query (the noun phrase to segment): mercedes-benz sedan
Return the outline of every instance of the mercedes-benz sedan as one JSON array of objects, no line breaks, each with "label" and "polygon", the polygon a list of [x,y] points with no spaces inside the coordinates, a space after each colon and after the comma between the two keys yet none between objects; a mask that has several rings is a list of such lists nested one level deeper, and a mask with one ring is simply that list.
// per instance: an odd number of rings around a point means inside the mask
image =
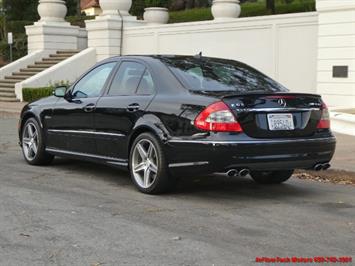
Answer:
[{"label": "mercedes-benz sedan", "polygon": [[236,61],[198,56],[125,56],[107,59],[94,66],[71,86],[56,88],[53,96],[28,104],[22,111],[19,129],[20,142],[26,162],[33,165],[49,164],[57,156],[94,161],[129,169],[133,182],[141,192],[153,194],[164,192],[174,186],[177,177],[184,175],[198,175],[223,172],[231,176],[244,176],[249,174],[256,182],[264,184],[277,184],[288,180],[295,169],[327,170],[337,142],[331,132],[327,107],[319,95],[291,93],[281,85],[248,65]]}]

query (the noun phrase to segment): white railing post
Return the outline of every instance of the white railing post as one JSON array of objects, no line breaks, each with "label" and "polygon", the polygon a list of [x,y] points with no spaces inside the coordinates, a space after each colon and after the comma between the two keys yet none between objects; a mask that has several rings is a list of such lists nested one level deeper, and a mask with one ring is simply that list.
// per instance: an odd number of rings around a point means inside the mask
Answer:
[{"label": "white railing post", "polygon": [[121,45],[122,31],[124,27],[135,25],[141,25],[142,21],[137,21],[136,17],[131,16],[128,12],[132,4],[132,0],[101,0],[100,5],[103,12],[93,20],[86,20],[86,26],[88,33],[88,47],[96,49],[97,57],[97,61],[99,61],[114,56],[120,55],[122,49]]},{"label": "white railing post", "polygon": [[35,25],[26,26],[26,33],[28,37],[28,52],[29,54],[35,51],[43,50],[47,51],[68,50],[74,50],[78,49],[78,45],[79,27],[69,25],[71,24],[65,21],[65,17],[67,13],[67,8],[64,0],[39,0],[38,11],[41,19],[33,24]]}]

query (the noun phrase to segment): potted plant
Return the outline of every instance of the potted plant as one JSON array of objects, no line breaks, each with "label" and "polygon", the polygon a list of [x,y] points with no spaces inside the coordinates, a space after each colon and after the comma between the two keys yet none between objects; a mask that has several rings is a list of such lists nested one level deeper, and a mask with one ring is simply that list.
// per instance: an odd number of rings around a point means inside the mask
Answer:
[{"label": "potted plant", "polygon": [[213,16],[215,20],[228,19],[232,19],[237,18],[239,17],[241,12],[241,8],[239,4],[241,2],[238,0],[213,0],[212,11]]},{"label": "potted plant", "polygon": [[170,6],[170,0],[145,0],[145,6],[146,6],[144,14],[144,20],[150,25],[155,25],[164,24],[168,23],[169,19],[168,7]]}]

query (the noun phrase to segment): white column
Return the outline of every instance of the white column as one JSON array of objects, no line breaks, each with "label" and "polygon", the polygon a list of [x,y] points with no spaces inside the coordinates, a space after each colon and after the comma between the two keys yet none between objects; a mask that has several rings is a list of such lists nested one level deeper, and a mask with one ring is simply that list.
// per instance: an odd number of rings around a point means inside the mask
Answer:
[{"label": "white column", "polygon": [[35,25],[26,26],[26,33],[28,37],[28,53],[40,50],[52,51],[54,52],[58,50],[74,50],[78,49],[78,45],[79,27],[70,25],[70,23],[66,22],[64,18],[65,18],[67,12],[67,8],[64,0],[39,0],[38,11],[41,19],[33,24]]},{"label": "white column", "polygon": [[329,106],[340,107],[355,107],[355,0],[317,0],[317,9],[319,16],[318,45],[317,90],[323,97]]},{"label": "white column", "polygon": [[121,37],[123,28],[130,26],[143,25],[145,22],[138,21],[136,17],[130,16],[128,12],[132,4],[132,0],[100,0],[100,5],[103,12],[100,16],[98,16],[93,20],[86,20],[86,26],[88,33],[88,47],[96,49],[98,61],[114,56],[121,55]]}]

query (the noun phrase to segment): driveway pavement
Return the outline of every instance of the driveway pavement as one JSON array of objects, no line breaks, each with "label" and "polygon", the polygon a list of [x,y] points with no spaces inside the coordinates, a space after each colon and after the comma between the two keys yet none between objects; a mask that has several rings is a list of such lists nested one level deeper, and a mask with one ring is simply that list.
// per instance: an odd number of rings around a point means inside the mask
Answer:
[{"label": "driveway pavement", "polygon": [[131,183],[127,173],[105,166],[59,159],[50,167],[32,167],[24,163],[17,144],[16,119],[1,119],[0,127],[0,265],[214,265],[252,265],[257,256],[297,256],[302,257],[325,256],[351,256],[355,259],[355,193],[353,186],[333,185],[293,179],[285,185],[264,187],[256,184],[247,178],[228,179],[222,176],[182,179],[177,190],[172,194],[160,196],[150,196],[137,193]]}]

